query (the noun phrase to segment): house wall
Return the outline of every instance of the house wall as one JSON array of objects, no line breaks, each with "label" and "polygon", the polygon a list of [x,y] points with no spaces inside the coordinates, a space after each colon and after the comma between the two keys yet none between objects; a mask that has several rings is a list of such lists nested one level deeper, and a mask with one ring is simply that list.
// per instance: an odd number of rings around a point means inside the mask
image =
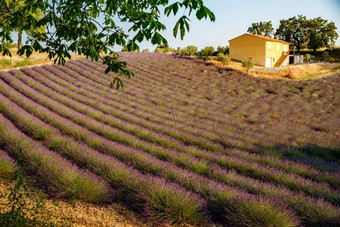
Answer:
[{"label": "house wall", "polygon": [[251,58],[255,61],[255,64],[261,66],[265,66],[266,54],[266,41],[262,39],[246,35],[237,38],[229,41],[229,54],[230,58],[235,60],[242,61],[246,59]]},{"label": "house wall", "polygon": [[[278,60],[279,60],[282,55],[282,53],[284,50],[284,46],[286,46],[286,52],[290,51],[289,50],[289,44],[286,44],[278,42],[266,41],[266,58],[270,57],[272,62],[271,66],[273,67]],[[270,44],[271,48],[269,50],[269,46]],[[276,47],[278,46],[279,48]],[[286,63],[285,61],[284,63]],[[283,65],[284,67],[284,64]]]}]

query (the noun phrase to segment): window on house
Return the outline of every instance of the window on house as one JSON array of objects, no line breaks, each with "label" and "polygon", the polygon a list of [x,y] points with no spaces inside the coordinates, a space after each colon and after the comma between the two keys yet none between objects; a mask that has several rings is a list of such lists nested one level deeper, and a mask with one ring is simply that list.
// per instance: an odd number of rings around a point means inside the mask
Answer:
[{"label": "window on house", "polygon": [[277,51],[279,51],[279,44],[277,44]]},{"label": "window on house", "polygon": [[271,43],[268,43],[268,50],[271,50]]},{"label": "window on house", "polygon": [[284,45],[284,52],[287,52],[287,47],[288,46]]}]

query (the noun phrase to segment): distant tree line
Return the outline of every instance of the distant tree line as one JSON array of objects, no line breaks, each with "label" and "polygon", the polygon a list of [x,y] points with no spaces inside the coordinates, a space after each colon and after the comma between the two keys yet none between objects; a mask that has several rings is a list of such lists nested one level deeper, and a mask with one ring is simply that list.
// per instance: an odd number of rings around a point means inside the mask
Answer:
[{"label": "distant tree line", "polygon": [[227,65],[230,61],[229,55],[229,47],[227,46],[218,46],[216,50],[213,46],[208,46],[198,51],[198,47],[193,45],[190,45],[186,47],[182,48],[178,47],[176,50],[172,48],[167,45],[158,45],[154,51],[156,53],[176,54],[176,55],[180,56],[191,57],[196,57],[203,60],[206,62],[214,56],[218,58],[216,59],[221,62],[223,65]]},{"label": "distant tree line", "polygon": [[278,35],[279,39],[290,43],[296,48],[298,53],[299,53],[302,48],[306,48],[312,49],[315,54],[317,49],[325,47],[332,47],[339,36],[336,31],[337,28],[334,23],[320,17],[309,19],[302,15],[298,15],[287,19],[281,19],[279,25],[274,34],[274,29],[272,25],[271,21],[266,21],[262,22],[254,23],[248,28],[247,32],[260,34],[270,37],[274,35]]}]

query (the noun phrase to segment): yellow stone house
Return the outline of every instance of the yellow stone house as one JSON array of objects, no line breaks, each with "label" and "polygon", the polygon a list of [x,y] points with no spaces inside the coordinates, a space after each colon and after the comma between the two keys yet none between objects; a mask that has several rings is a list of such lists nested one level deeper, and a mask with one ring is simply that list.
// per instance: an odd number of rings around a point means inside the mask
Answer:
[{"label": "yellow stone house", "polygon": [[278,39],[277,35],[275,39],[261,35],[253,34],[249,34],[247,33],[230,40],[229,41],[229,55],[232,60],[242,61],[246,59],[251,58],[255,61],[255,64],[259,66],[270,67],[278,67],[285,66],[289,64],[289,57],[288,59],[289,52],[289,43]]}]

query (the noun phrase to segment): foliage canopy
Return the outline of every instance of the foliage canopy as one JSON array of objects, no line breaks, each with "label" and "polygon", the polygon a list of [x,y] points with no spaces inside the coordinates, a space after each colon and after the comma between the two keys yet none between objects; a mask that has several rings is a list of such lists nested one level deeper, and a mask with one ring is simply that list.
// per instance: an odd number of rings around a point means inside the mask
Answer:
[{"label": "foliage canopy", "polygon": [[170,47],[166,44],[167,45],[159,45],[155,48],[154,52],[157,53],[171,54],[175,52],[175,50],[174,49]]},{"label": "foliage canopy", "polygon": [[313,49],[314,54],[318,48],[324,47],[334,43],[335,41],[338,37],[338,35],[336,31],[337,27],[336,27],[334,22],[329,22],[328,24],[328,20],[327,20],[320,17],[309,20],[308,25],[309,23],[309,35],[308,48]]},{"label": "foliage canopy", "polygon": [[178,48],[176,52],[178,55],[187,56],[191,56],[196,55],[197,51],[198,51],[198,47],[193,45],[190,45],[186,47],[181,49],[182,48]]},{"label": "foliage canopy", "polygon": [[258,32],[256,33],[260,35],[262,34],[266,36],[271,37],[274,31],[274,29],[272,25],[271,21],[265,22],[267,21],[262,22],[262,21],[258,23],[252,23],[251,27],[248,28],[247,32],[249,33],[253,33]]},{"label": "foliage canopy", "polygon": [[[30,21],[30,18],[41,19],[43,15],[41,9],[38,9],[34,12],[30,10],[25,10],[25,0],[7,0],[6,4],[0,3],[0,28],[4,27],[6,24],[10,24],[13,20],[11,12],[19,12],[16,19],[15,24],[16,28],[15,31],[18,32],[18,37],[17,46],[19,50],[22,46],[22,35],[24,31],[29,35],[38,37],[46,31],[44,26],[37,27],[39,26],[34,27],[26,26]],[[6,43],[4,40],[2,43]],[[11,42],[6,41],[10,44]]]},{"label": "foliage canopy", "polygon": [[213,55],[215,51],[214,47],[210,46],[204,48],[198,52],[198,57],[202,59],[206,62],[209,58],[209,57]]},{"label": "foliage canopy", "polygon": [[[26,44],[18,50],[18,54],[29,56],[35,51],[48,53],[50,59],[55,58],[55,63],[65,64],[65,58],[70,58],[71,52],[84,55],[94,61],[102,60],[107,66],[106,73],[112,72],[129,77],[134,74],[126,69],[126,63],[119,61],[119,55],[111,48],[117,45],[126,46],[128,50],[139,49],[137,43],[146,40],[155,45],[167,45],[167,40],[159,33],[167,28],[160,20],[162,8],[166,16],[181,14],[172,31],[175,37],[180,33],[181,40],[190,28],[189,23],[189,16],[194,13],[199,20],[208,18],[215,22],[215,15],[204,5],[203,0],[181,0],[171,4],[168,0],[153,0],[147,1],[131,0],[127,1],[117,0],[86,0],[82,1],[68,0],[0,0],[0,8],[2,13],[6,15],[6,23],[0,23],[0,53],[11,56],[9,49],[3,43],[13,41],[10,33],[16,31],[21,27],[24,31],[34,28],[46,27],[46,33],[31,34]],[[122,87],[122,81],[117,77],[112,80],[111,87],[116,83],[117,88]],[[120,24],[126,24],[131,25],[126,32]],[[44,14],[39,18],[31,16],[38,13],[40,11]],[[22,7],[9,7],[20,3],[24,3]],[[134,36],[130,38],[127,33],[131,31],[134,32]],[[26,23],[21,26],[20,22],[24,17]],[[107,53],[103,58],[99,53]]]},{"label": "foliage canopy", "polygon": [[301,48],[306,45],[310,48],[315,52],[318,48],[329,46],[334,43],[338,36],[336,31],[337,27],[336,27],[334,22],[328,23],[328,20],[323,19],[320,17],[308,20],[304,15],[298,15],[298,17],[292,17],[286,20],[280,20],[280,24],[278,29],[276,31],[276,35],[279,35],[280,39],[289,42],[295,46],[298,52],[300,52]]},{"label": "foliage canopy", "polygon": [[298,53],[302,47],[302,45],[308,41],[308,22],[305,16],[299,15],[297,16],[299,17],[292,17],[286,20],[285,19],[281,20],[280,19],[280,24],[278,29],[276,31],[276,35],[278,35],[280,39],[289,42],[294,45],[297,49]]},{"label": "foliage canopy", "polygon": [[217,50],[218,53],[229,54],[229,46],[224,46],[226,47],[220,46],[219,47],[218,45]]}]

